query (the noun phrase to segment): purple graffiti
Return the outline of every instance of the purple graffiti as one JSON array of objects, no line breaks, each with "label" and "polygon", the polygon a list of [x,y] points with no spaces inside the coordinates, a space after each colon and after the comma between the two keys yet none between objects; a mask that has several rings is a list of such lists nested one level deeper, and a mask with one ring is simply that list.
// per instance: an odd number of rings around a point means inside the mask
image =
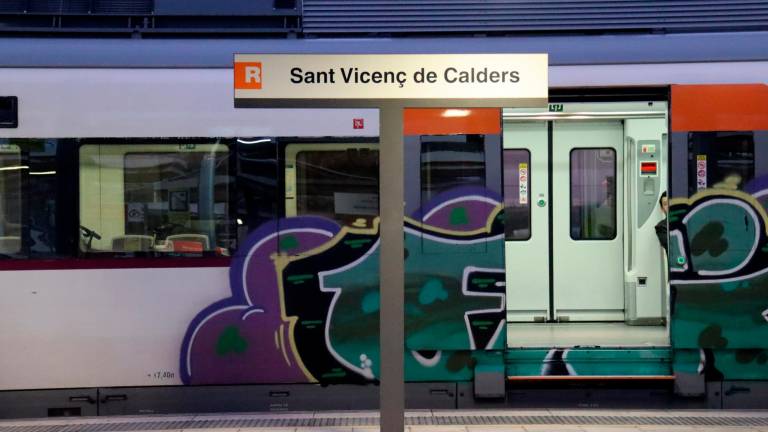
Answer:
[{"label": "purple graffiti", "polygon": [[282,314],[280,289],[275,258],[277,254],[294,255],[319,247],[339,232],[337,223],[318,217],[295,217],[265,224],[248,236],[233,259],[229,274],[232,297],[212,304],[197,315],[188,328],[181,351],[180,368],[183,381],[189,384],[266,383],[305,382],[309,381],[293,343],[291,330],[292,322]]},{"label": "purple graffiti", "polygon": [[485,228],[488,222],[488,217],[501,202],[501,197],[482,187],[472,187],[467,186],[453,189],[435,196],[422,208],[416,211],[411,217],[433,227],[455,231],[473,231]]}]

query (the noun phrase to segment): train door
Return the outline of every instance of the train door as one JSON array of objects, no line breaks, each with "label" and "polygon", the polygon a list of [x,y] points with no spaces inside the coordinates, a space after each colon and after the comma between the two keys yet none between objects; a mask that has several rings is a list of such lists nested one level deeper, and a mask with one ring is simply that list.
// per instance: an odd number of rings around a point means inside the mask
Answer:
[{"label": "train door", "polygon": [[[554,121],[525,123],[506,131],[504,156],[506,177],[515,176],[522,185],[517,196],[507,197],[507,201],[522,200],[526,208],[530,207],[522,192],[529,188],[533,194],[530,227],[540,235],[524,237],[518,231],[507,232],[507,269],[519,268],[527,271],[514,275],[515,280],[527,279],[512,312],[519,315],[516,319],[561,320],[622,320],[624,307],[622,264],[623,252],[620,220],[623,184],[623,129],[620,121],[592,121],[588,122]],[[513,224],[522,215],[508,215]]]},{"label": "train door", "polygon": [[552,229],[552,298],[554,319],[558,321],[623,321],[624,292],[622,268],[623,258],[623,238],[621,230],[622,206],[623,174],[623,128],[620,120],[583,122],[563,121],[552,121],[552,161],[551,165],[552,197],[551,223]]},{"label": "train door", "polygon": [[662,143],[666,133],[666,104],[603,103],[558,105],[559,112],[536,112],[532,110],[506,110],[503,143],[506,232],[505,256],[507,273],[508,322],[645,322],[657,324],[664,321],[664,287],[661,250],[653,227],[663,216],[658,209],[657,201],[664,190]]}]

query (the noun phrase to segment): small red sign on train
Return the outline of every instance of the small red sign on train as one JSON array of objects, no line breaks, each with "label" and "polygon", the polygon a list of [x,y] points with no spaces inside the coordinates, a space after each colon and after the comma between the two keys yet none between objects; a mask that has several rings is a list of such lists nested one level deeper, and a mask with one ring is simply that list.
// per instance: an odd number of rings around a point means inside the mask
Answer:
[{"label": "small red sign on train", "polygon": [[657,162],[653,161],[655,162],[641,162],[640,168],[641,174],[642,175],[657,175]]}]

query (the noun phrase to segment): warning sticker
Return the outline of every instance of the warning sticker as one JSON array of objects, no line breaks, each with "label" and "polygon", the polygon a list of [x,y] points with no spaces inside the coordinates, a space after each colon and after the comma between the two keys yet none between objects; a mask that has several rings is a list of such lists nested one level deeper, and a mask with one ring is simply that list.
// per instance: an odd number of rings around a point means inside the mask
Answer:
[{"label": "warning sticker", "polygon": [[518,171],[519,173],[519,204],[528,204],[528,180],[529,182],[528,163],[520,163]]},{"label": "warning sticker", "polygon": [[707,187],[707,159],[706,155],[696,155],[696,172],[697,190],[706,189]]}]

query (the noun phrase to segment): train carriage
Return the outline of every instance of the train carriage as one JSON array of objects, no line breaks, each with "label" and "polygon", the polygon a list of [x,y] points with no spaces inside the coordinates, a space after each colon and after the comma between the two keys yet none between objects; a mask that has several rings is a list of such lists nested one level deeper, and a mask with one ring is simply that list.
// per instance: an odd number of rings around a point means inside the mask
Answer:
[{"label": "train carriage", "polygon": [[[242,47],[219,41],[201,51],[197,62],[168,65],[160,40],[146,60],[103,53],[68,65],[7,63],[0,73],[0,346],[0,416],[34,416],[375,407],[379,374],[378,200],[379,176],[378,111],[369,109],[279,110],[233,109],[231,66],[220,61]],[[405,370],[409,407],[672,405],[734,407],[762,406],[768,379],[768,293],[763,281],[766,234],[765,184],[768,129],[768,86],[753,83],[767,70],[764,58],[738,69],[721,65],[718,82],[703,86],[697,63],[630,65],[560,64],[554,55],[549,106],[538,109],[411,109],[404,117],[405,167],[405,185]],[[668,225],[668,249],[661,248],[656,227]],[[669,194],[668,220],[659,207],[663,193]],[[295,40],[294,52],[317,49]],[[406,48],[429,51],[430,40]]]}]

